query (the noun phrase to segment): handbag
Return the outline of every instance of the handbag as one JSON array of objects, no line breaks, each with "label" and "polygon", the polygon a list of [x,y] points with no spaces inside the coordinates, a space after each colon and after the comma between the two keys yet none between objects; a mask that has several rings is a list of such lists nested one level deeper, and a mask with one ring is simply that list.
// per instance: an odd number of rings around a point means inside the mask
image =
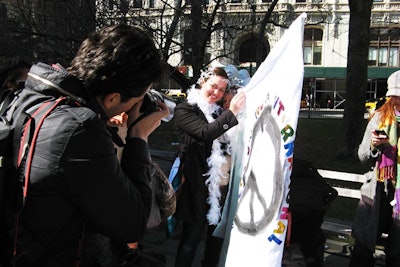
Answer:
[{"label": "handbag", "polygon": [[360,189],[361,195],[361,200],[366,204],[370,206],[374,204],[376,192],[377,180],[377,168],[372,168],[372,169],[364,174],[365,180],[363,184]]},{"label": "handbag", "polygon": [[152,204],[149,219],[147,224],[147,228],[153,228],[157,226],[165,219],[174,213],[176,208],[176,201],[175,192],[172,186],[168,181],[168,179],[162,170],[157,163],[153,162],[152,167],[150,184],[152,192]]},{"label": "handbag", "polygon": [[353,238],[357,241],[359,245],[371,251],[374,251],[377,240],[377,236],[373,233],[377,233],[378,229],[379,219],[380,193],[381,194],[380,190],[377,190],[377,168],[375,168],[364,174],[366,180],[360,189],[361,193],[361,197],[356,209],[353,221],[352,230],[352,234]]}]

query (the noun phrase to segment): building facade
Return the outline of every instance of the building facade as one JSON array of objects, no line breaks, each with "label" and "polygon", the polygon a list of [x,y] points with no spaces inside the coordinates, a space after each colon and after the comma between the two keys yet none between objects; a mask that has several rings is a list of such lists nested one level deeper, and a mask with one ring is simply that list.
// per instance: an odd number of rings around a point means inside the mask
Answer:
[{"label": "building facade", "polygon": [[[307,15],[303,46],[305,70],[303,92],[303,96],[313,99],[312,105],[318,107],[341,108],[344,101],[345,84],[350,13],[348,0],[279,0],[274,8],[269,21],[265,26],[265,33],[260,37],[260,27],[268,9],[273,4],[273,0],[225,0],[217,10],[213,23],[216,27],[210,35],[207,41],[205,62],[215,60],[224,65],[233,64],[241,68],[246,68],[251,72],[255,71],[257,43],[263,46],[263,59],[284,33],[286,28],[304,11]],[[391,73],[400,68],[399,50],[400,46],[400,1],[386,0],[374,0],[371,15],[368,79],[368,85],[366,99],[379,97],[385,94],[386,88],[386,79]],[[168,54],[168,62],[174,66],[180,66],[186,74],[190,76],[190,41],[192,37],[189,20],[191,0],[183,0],[178,9],[174,4],[179,1],[167,0],[118,1],[120,7],[125,9],[126,19],[140,18],[153,28],[159,37],[158,44],[162,47],[163,38],[161,32],[166,31],[176,20],[176,12],[181,12]],[[203,0],[203,17],[208,17],[215,11],[215,1]],[[119,6],[113,1],[98,1],[98,10],[114,10]],[[204,25],[210,22],[205,20]],[[187,44],[183,49],[182,44]]]},{"label": "building facade", "polygon": [[[303,12],[307,13],[303,50],[305,70],[303,92],[303,99],[307,96],[313,100],[313,105],[323,107],[327,106],[341,108],[344,98],[350,13],[348,0],[279,0],[265,23],[266,15],[274,4],[273,0],[222,0],[219,6],[212,0],[144,0],[102,0],[78,1],[73,5],[67,2],[62,5],[57,1],[30,0],[14,6],[8,1],[0,1],[0,11],[3,15],[2,31],[4,44],[2,50],[5,55],[12,53],[11,48],[21,47],[31,53],[38,59],[58,60],[58,58],[71,58],[81,40],[94,28],[113,23],[127,23],[136,24],[151,30],[158,45],[171,66],[176,66],[189,77],[191,75],[193,35],[202,33],[194,33],[191,22],[193,19],[192,8],[197,1],[202,3],[201,23],[205,30],[211,24],[209,33],[205,31],[205,53],[203,61],[205,65],[217,62],[224,65],[232,64],[254,73],[257,59],[264,59],[294,20]],[[367,99],[383,96],[386,90],[386,79],[391,73],[400,68],[400,1],[388,0],[374,0],[371,17]],[[29,30],[29,38],[21,40],[20,34]],[[25,20],[16,18],[15,11],[19,12]],[[24,31],[17,29],[13,25],[25,26]],[[65,44],[66,49],[60,49],[60,43]],[[10,40],[14,41],[15,45],[10,45]],[[27,20],[27,14],[33,15]],[[20,20],[24,23],[14,23]],[[12,28],[6,29],[6,24]],[[83,3],[90,3],[86,7]]]}]

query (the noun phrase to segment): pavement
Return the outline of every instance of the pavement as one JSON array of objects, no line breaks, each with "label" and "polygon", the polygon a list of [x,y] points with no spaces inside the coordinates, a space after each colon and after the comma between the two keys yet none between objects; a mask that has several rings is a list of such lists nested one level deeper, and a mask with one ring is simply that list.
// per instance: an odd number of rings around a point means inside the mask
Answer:
[{"label": "pavement", "polygon": [[[324,267],[347,267],[350,259],[351,249],[351,222],[345,222],[331,221],[326,219],[321,227],[327,238],[325,245],[324,256]],[[144,239],[141,243],[143,247],[143,251],[164,255],[166,262],[166,267],[174,267],[174,260],[180,238],[179,234],[181,230],[181,224],[178,224],[176,231],[170,236],[167,235],[166,224],[162,223],[161,225],[148,231]],[[175,153],[167,151],[151,150],[152,157],[167,174],[175,157]],[[205,233],[195,256],[193,267],[202,267],[201,262],[204,249]],[[376,251],[376,257],[377,259],[375,267],[384,266],[384,254],[381,248],[378,247]],[[228,267],[237,267],[235,266],[225,266]]]},{"label": "pavement", "polygon": [[[176,229],[175,233],[170,236],[167,235],[166,226],[164,223],[154,229],[149,230],[142,242],[143,247],[143,251],[145,251],[164,255],[166,259],[166,267],[174,267],[174,260],[179,241],[180,225]],[[324,261],[324,267],[347,267],[350,259],[350,255],[351,247],[349,243],[339,231],[336,240],[328,238],[325,244]],[[202,267],[201,265],[202,255],[204,251],[205,238],[203,238],[199,246],[199,248],[195,257],[193,267]],[[377,261],[375,267],[384,266],[384,254],[382,250],[377,249],[376,253]],[[225,266],[228,267],[237,267],[235,266]]]},{"label": "pavement", "polygon": [[[179,242],[181,229],[182,224],[178,223],[174,232],[168,237],[166,224],[162,223],[161,225],[156,228],[149,230],[144,239],[142,243],[143,247],[143,251],[147,251],[153,253],[161,254],[165,256],[166,260],[166,267],[174,267],[174,261]],[[202,267],[201,264],[202,256],[204,251],[205,239],[205,234],[202,239],[194,259],[194,263],[192,267]]]}]

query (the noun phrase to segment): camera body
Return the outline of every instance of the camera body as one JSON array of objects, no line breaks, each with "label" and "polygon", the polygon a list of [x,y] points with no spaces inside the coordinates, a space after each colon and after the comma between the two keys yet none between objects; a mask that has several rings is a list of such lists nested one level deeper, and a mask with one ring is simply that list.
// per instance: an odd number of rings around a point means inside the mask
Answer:
[{"label": "camera body", "polygon": [[176,105],[175,101],[171,98],[162,93],[157,91],[153,89],[150,90],[150,91],[145,94],[144,99],[141,106],[140,111],[147,116],[148,115],[154,112],[159,110],[158,101],[165,103],[167,105],[170,114],[168,116],[163,118],[162,121],[167,122],[171,120],[173,118],[174,114],[174,109]]}]

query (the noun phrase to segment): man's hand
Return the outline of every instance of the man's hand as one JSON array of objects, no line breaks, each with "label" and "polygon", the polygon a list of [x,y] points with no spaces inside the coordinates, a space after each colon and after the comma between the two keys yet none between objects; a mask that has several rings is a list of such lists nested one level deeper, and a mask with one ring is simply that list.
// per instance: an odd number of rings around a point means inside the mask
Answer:
[{"label": "man's hand", "polygon": [[141,103],[135,105],[128,113],[128,131],[127,136],[131,138],[134,137],[140,138],[148,142],[148,137],[161,123],[161,119],[169,115],[170,114],[167,105],[160,101],[158,103],[159,110],[152,113],[146,116],[140,113]]}]

